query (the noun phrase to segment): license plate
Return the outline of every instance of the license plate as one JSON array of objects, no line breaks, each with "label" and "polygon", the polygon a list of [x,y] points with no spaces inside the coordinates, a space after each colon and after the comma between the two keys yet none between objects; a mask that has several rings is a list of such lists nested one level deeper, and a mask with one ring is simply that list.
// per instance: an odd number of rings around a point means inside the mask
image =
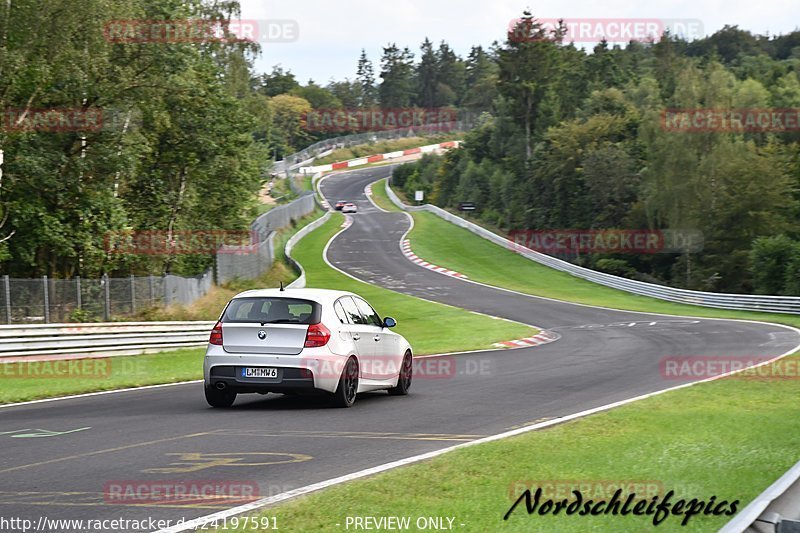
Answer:
[{"label": "license plate", "polygon": [[253,368],[249,368],[245,367],[247,368],[242,368],[241,376],[245,378],[278,378],[278,368],[269,368],[263,367]]}]

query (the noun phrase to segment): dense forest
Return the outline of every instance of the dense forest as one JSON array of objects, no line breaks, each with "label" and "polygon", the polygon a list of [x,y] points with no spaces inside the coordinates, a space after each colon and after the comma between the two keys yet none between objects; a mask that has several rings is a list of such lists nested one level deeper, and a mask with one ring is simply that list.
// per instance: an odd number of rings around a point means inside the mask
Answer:
[{"label": "dense forest", "polygon": [[[537,38],[507,40],[489,53],[486,71],[491,72],[491,110],[481,116],[478,126],[466,135],[464,147],[443,157],[430,157],[395,172],[394,182],[409,194],[422,189],[432,203],[455,209],[461,202],[472,202],[481,221],[504,231],[519,229],[567,229],[586,230],[610,228],[689,230],[703,232],[703,250],[695,253],[627,254],[586,254],[569,258],[584,265],[636,279],[701,290],[800,295],[800,131],[796,125],[780,131],[672,131],[664,126],[664,112],[670,109],[784,109],[800,111],[800,32],[774,37],[755,35],[731,26],[693,43],[670,37],[655,43],[631,43],[623,47],[600,43],[589,54],[551,34],[547,34],[529,15],[521,23],[523,32]],[[464,104],[468,92],[456,93],[456,105]]]},{"label": "dense forest", "polygon": [[[16,276],[95,277],[100,274],[199,273],[210,264],[211,256],[137,256],[110,254],[103,246],[108,231],[135,230],[246,229],[257,192],[269,174],[271,161],[341,132],[310,131],[304,117],[314,109],[453,108],[474,123],[463,148],[398,170],[395,181],[407,191],[423,190],[430,201],[450,209],[465,201],[476,203],[475,217],[499,230],[562,228],[647,228],[703,231],[704,249],[697,253],[633,255],[586,254],[571,259],[613,273],[695,289],[800,295],[799,132],[674,132],[663,128],[663,110],[703,108],[800,108],[800,32],[770,38],[727,26],[706,38],[689,42],[671,36],[654,43],[632,42],[622,47],[601,43],[587,52],[542,28],[527,14],[515,31],[489,47],[475,46],[462,58],[445,42],[423,41],[418,51],[389,42],[374,63],[363,50],[353,61],[355,77],[323,83],[298,81],[288,65],[260,75],[252,68],[260,44],[236,39],[214,39],[197,42],[116,42],[108,37],[109,21],[200,19],[225,22],[240,15],[237,1],[87,0],[78,11],[68,0],[17,0],[0,5],[0,151],[4,154],[0,182],[0,273]],[[103,114],[102,128],[32,131],[9,127],[15,116],[40,109],[76,109]]]}]

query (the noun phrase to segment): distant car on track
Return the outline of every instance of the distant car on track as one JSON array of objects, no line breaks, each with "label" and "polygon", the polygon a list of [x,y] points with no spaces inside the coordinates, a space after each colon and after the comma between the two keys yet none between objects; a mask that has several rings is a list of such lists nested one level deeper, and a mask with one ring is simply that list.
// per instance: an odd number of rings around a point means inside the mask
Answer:
[{"label": "distant car on track", "polygon": [[386,389],[390,395],[407,395],[412,379],[412,348],[405,338],[391,330],[397,323],[392,317],[381,318],[371,305],[354,293],[320,289],[264,289],[241,292],[228,303],[211,333],[204,361],[204,384],[206,400],[212,407],[231,407],[239,393],[327,393],[337,407],[352,407],[358,393]]},{"label": "distant car on track", "polygon": [[345,206],[347,202],[343,201],[337,201],[334,207],[335,210],[340,211]]},{"label": "distant car on track", "polygon": [[351,203],[347,203],[341,208],[342,213],[357,213],[357,207],[355,204]]}]

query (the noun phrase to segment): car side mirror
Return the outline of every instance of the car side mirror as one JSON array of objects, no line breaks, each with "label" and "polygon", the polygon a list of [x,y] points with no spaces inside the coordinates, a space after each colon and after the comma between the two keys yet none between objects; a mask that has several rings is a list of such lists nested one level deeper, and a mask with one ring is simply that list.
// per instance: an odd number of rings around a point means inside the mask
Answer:
[{"label": "car side mirror", "polygon": [[385,317],[383,323],[383,327],[386,328],[391,328],[395,327],[397,323],[396,320],[391,317]]}]

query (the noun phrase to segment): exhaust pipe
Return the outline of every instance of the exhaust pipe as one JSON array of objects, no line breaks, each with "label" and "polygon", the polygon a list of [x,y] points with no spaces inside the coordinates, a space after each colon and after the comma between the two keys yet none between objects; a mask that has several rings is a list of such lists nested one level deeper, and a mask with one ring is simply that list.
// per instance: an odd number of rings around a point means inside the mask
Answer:
[{"label": "exhaust pipe", "polygon": [[227,386],[225,382],[217,382],[215,386],[217,390],[221,391],[225,390]]}]

